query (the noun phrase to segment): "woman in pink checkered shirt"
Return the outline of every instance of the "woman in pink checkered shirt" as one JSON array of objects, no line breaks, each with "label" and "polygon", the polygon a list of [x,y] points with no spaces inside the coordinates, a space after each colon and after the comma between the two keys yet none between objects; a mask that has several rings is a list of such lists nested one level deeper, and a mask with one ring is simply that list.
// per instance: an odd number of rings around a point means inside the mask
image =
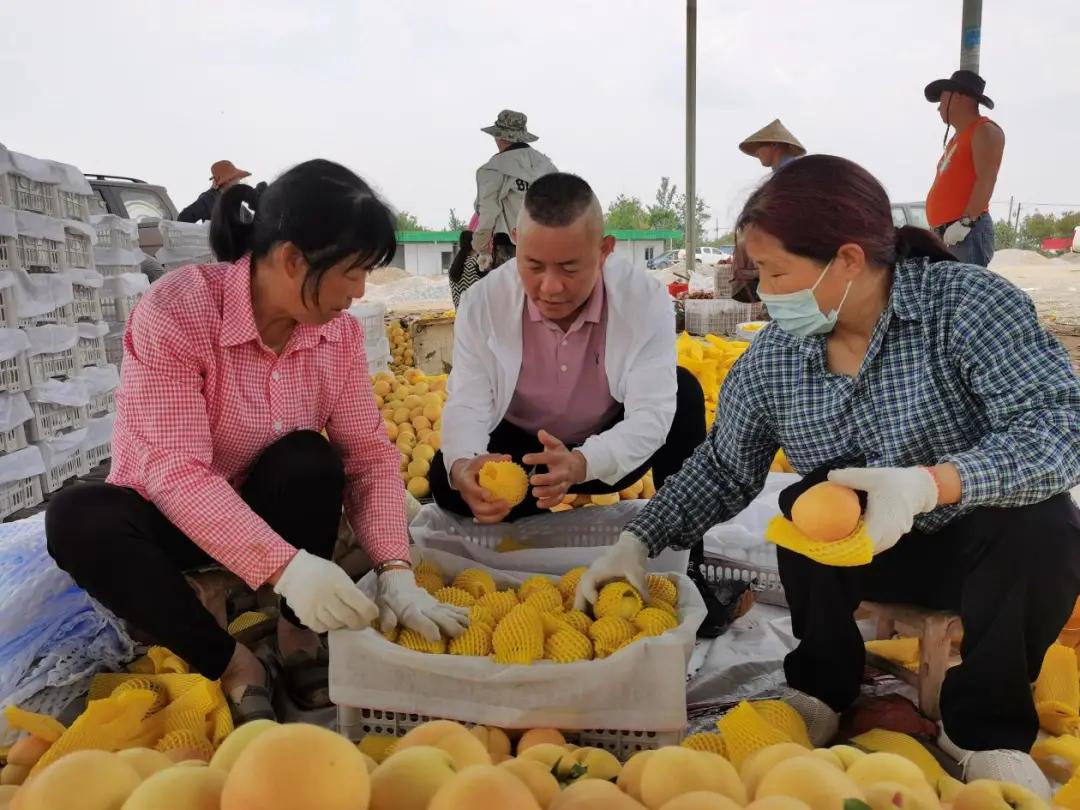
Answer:
[{"label": "woman in pink checkered shirt", "polygon": [[[459,634],[468,623],[464,610],[440,604],[416,585],[410,563],[398,453],[387,437],[369,382],[362,330],[357,320],[342,315],[364,292],[367,271],[389,262],[396,250],[393,214],[361,178],[339,164],[317,159],[294,167],[269,186],[234,185],[221,196],[211,221],[210,242],[221,263],[186,267],[169,273],[140,301],[127,324],[109,483],[83,484],[59,493],[48,506],[46,525],[50,553],[78,584],[109,609],[191,663],[203,676],[220,680],[239,721],[273,716],[268,668],[215,621],[185,579],[185,572],[216,564],[240,576],[252,589],[269,584],[283,600],[276,638],[285,684],[293,701],[305,709],[328,704],[327,657],[317,634],[336,629],[361,629],[378,620],[385,631],[399,624],[431,638]],[[342,508],[378,572],[378,594],[372,602],[332,559]]]}]

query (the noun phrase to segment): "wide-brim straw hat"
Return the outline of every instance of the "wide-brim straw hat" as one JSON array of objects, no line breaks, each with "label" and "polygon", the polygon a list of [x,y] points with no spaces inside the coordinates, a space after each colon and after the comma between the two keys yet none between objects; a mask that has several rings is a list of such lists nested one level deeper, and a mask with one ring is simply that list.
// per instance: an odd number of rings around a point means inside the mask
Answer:
[{"label": "wide-brim straw hat", "polygon": [[210,180],[214,188],[219,188],[228,184],[250,176],[250,172],[238,168],[230,160],[220,160],[213,163],[211,167],[211,175]]},{"label": "wide-brim straw hat", "polygon": [[747,155],[754,156],[757,148],[764,144],[777,143],[785,144],[795,148],[794,155],[799,156],[805,155],[808,151],[789,130],[783,125],[779,119],[775,120],[743,140],[739,145],[739,149]]}]

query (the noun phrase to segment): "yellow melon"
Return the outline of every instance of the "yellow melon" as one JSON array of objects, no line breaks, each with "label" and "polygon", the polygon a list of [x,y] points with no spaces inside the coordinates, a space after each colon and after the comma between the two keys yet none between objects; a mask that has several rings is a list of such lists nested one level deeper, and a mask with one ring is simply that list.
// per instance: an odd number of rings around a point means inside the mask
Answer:
[{"label": "yellow melon", "polygon": [[489,765],[477,765],[461,771],[441,787],[428,806],[428,810],[474,810],[487,807],[503,810],[541,810],[534,796],[521,780],[505,769]]},{"label": "yellow melon", "polygon": [[156,773],[138,786],[123,805],[122,810],[219,810],[221,795],[227,778],[225,772],[207,767],[174,767]]},{"label": "yellow melon", "polygon": [[655,750],[644,750],[633,755],[623,766],[615,784],[628,795],[636,800],[641,800],[640,784],[642,772],[647,761],[655,754]]},{"label": "yellow melon", "polygon": [[784,760],[776,765],[762,778],[755,793],[755,800],[778,795],[796,798],[804,802],[813,810],[837,810],[848,799],[866,800],[863,791],[849,778],[830,764],[808,755]]},{"label": "yellow melon", "polygon": [[676,746],[670,746],[660,749],[645,763],[640,782],[641,800],[649,810],[657,810],[670,800],[685,793],[704,790],[719,793],[742,805],[746,803],[747,797],[746,790],[733,765],[718,755]]},{"label": "yellow melon", "polygon": [[755,751],[748,755],[740,764],[738,770],[749,796],[754,795],[761,780],[779,762],[795,757],[811,755],[809,750],[795,743],[779,743]]},{"label": "yellow melon", "polygon": [[663,805],[659,810],[741,810],[742,806],[731,799],[718,793],[706,791],[696,791],[680,795]]},{"label": "yellow melon", "polygon": [[493,764],[498,764],[507,759],[511,756],[511,744],[509,738],[505,732],[498,728],[482,726],[475,726],[468,731],[479,740],[487,749]]},{"label": "yellow melon", "polygon": [[39,772],[19,793],[16,805],[22,810],[120,810],[128,796],[138,787],[141,779],[135,768],[114,754],[97,750],[84,750],[71,753],[57,760]]},{"label": "yellow melon", "polygon": [[832,542],[845,538],[854,532],[861,515],[861,508],[858,497],[854,490],[827,480],[809,488],[796,499],[791,511],[792,521],[799,530],[812,539],[821,542]]},{"label": "yellow melon", "polygon": [[396,752],[379,765],[371,775],[371,797],[370,810],[425,810],[438,790],[455,775],[455,770],[450,755],[441,749],[430,746],[417,746]]},{"label": "yellow melon", "polygon": [[567,742],[559,730],[548,728],[535,728],[524,732],[518,741],[516,749],[518,756],[530,747],[536,745],[543,743],[548,743],[560,746],[564,746]]},{"label": "yellow melon", "polygon": [[499,767],[508,771],[525,784],[541,807],[548,808],[561,791],[559,783],[551,773],[551,770],[539,762],[525,759],[513,758],[502,761]]},{"label": "yellow melon", "polygon": [[395,748],[395,753],[416,746],[431,746],[442,749],[450,755],[456,769],[460,770],[473,765],[489,765],[493,763],[486,747],[462,725],[451,721],[435,720],[423,724],[411,730],[399,740]]},{"label": "yellow melon", "polygon": [[268,719],[258,719],[246,723],[238,727],[223,741],[214,754],[209,763],[211,767],[228,773],[239,756],[250,743],[262,734],[280,726],[275,721]]},{"label": "yellow melon", "polygon": [[176,764],[166,754],[147,748],[133,748],[117,752],[117,756],[135,768],[142,779],[146,779],[158,772],[166,769]]}]

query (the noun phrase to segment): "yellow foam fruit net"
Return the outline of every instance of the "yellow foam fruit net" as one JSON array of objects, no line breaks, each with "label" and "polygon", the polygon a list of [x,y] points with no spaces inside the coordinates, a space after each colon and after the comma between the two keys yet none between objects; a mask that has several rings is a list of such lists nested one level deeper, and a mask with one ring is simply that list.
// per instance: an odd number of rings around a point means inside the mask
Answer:
[{"label": "yellow foam fruit net", "polygon": [[564,621],[564,613],[547,612],[541,611],[540,615],[544,630],[545,639],[560,631],[573,628]]},{"label": "yellow foam fruit net", "polygon": [[21,709],[13,705],[8,705],[3,712],[5,719],[10,728],[17,731],[21,731],[50,743],[55,743],[66,731],[65,726],[50,716],[31,712]]},{"label": "yellow foam fruit net", "polygon": [[510,461],[489,461],[482,466],[479,475],[479,483],[485,489],[497,500],[505,501],[509,506],[514,507],[524,501],[528,491],[528,477],[526,471],[519,465]]},{"label": "yellow foam fruit net", "polygon": [[561,593],[554,588],[543,588],[533,591],[528,597],[524,599],[524,603],[533,606],[538,610],[545,613],[562,613],[564,609],[563,599]]},{"label": "yellow foam fruit net", "polygon": [[873,556],[873,546],[872,541],[866,531],[864,522],[860,521],[854,532],[847,537],[834,542],[824,543],[809,538],[792,523],[781,515],[777,515],[769,523],[766,529],[765,538],[779,546],[799,554],[824,565],[839,567],[855,567],[869,564]]},{"label": "yellow foam fruit net", "polygon": [[396,625],[385,632],[380,626],[376,626],[376,631],[390,642],[395,643],[397,642],[400,634],[400,626]]},{"label": "yellow foam fruit net", "polygon": [[492,643],[495,661],[501,664],[530,664],[544,656],[544,631],[540,612],[530,605],[522,604],[513,608],[499,623],[494,632]]},{"label": "yellow foam fruit net", "polygon": [[518,605],[518,598],[515,592],[509,590],[505,590],[490,594],[486,594],[478,600],[477,604],[490,610],[496,621],[501,621],[514,607]]},{"label": "yellow foam fruit net", "polygon": [[649,574],[646,579],[646,583],[650,602],[660,601],[673,607],[677,606],[678,602],[678,589],[676,584],[668,577],[657,574]]},{"label": "yellow foam fruit net", "polygon": [[1072,734],[1080,730],[1080,675],[1076,653],[1073,648],[1055,643],[1047,651],[1034,690],[1035,705],[1042,728],[1055,735]]},{"label": "yellow foam fruit net", "polygon": [[446,652],[446,642],[441,638],[435,641],[430,641],[416,631],[410,628],[405,628],[400,630],[396,644],[417,652],[432,654],[441,654]]},{"label": "yellow foam fruit net", "polygon": [[764,720],[790,737],[791,741],[808,748],[813,748],[805,722],[802,717],[794,708],[780,700],[763,700],[751,702],[751,706]]},{"label": "yellow foam fruit net", "polygon": [[449,641],[447,648],[450,655],[477,656],[486,656],[492,653],[492,630],[487,624],[471,624],[460,636]]},{"label": "yellow foam fruit net", "polygon": [[[792,737],[784,728],[777,727],[755,709],[755,704],[743,701],[716,722],[724,741],[728,758],[737,768],[751,754],[760,749],[784,742],[801,742]],[[803,724],[801,737],[808,737]],[[779,715],[773,715],[774,720]]]},{"label": "yellow foam fruit net", "polygon": [[417,570],[415,573],[416,584],[421,588],[434,596],[439,591],[445,586],[442,577],[438,574],[429,570],[425,571]]},{"label": "yellow foam fruit net", "polygon": [[146,677],[136,677],[125,681],[115,688],[112,694],[115,695],[125,691],[136,690],[146,690],[151,692],[155,695],[155,699],[148,710],[147,715],[152,714],[164,708],[168,703],[169,699],[162,686],[152,681]]},{"label": "yellow foam fruit net", "polygon": [[505,553],[517,551],[528,550],[530,547],[519,542],[511,537],[503,537],[495,549],[497,553]]},{"label": "yellow foam fruit net", "polygon": [[731,368],[741,355],[748,349],[750,344],[746,341],[732,340],[713,335],[707,335],[704,341],[697,340],[684,331],[676,341],[678,365],[690,371],[702,386],[705,398],[707,426],[711,427],[713,423],[721,386]]},{"label": "yellow foam fruit net", "polygon": [[453,586],[448,586],[440,589],[433,594],[435,599],[439,602],[465,608],[473,606],[476,602],[475,596],[460,588]]},{"label": "yellow foam fruit net", "polygon": [[666,613],[678,620],[677,608],[662,601],[656,600],[649,606]]},{"label": "yellow foam fruit net", "polygon": [[475,600],[488,593],[493,593],[497,591],[496,583],[489,573],[480,569],[465,569],[453,579],[453,586],[469,593]]},{"label": "yellow foam fruit net", "polygon": [[587,567],[582,566],[569,570],[559,579],[558,588],[563,598],[564,604],[568,610],[571,607],[575,597],[578,584],[583,574],[587,571]]},{"label": "yellow foam fruit net", "polygon": [[690,735],[683,739],[680,744],[681,746],[695,750],[714,753],[727,758],[727,751],[723,737],[720,733],[712,732],[699,732]]},{"label": "yellow foam fruit net", "polygon": [[496,625],[496,621],[495,616],[491,609],[483,605],[475,604],[470,609],[470,626],[481,624],[487,626],[489,630],[493,630]]},{"label": "yellow foam fruit net", "polygon": [[569,627],[565,627],[547,638],[545,642],[544,657],[558,663],[568,663],[592,659],[593,649],[591,641],[583,634]]},{"label": "yellow foam fruit net", "polygon": [[658,636],[677,627],[678,622],[671,614],[654,607],[643,608],[635,617],[633,621],[643,636]]},{"label": "yellow foam fruit net", "polygon": [[564,622],[574,629],[582,633],[587,634],[593,622],[591,618],[581,611],[571,610],[560,615],[560,620]]},{"label": "yellow foam fruit net", "polygon": [[545,576],[541,575],[535,575],[526,579],[518,589],[518,598],[523,602],[534,593],[542,589],[547,589],[558,590],[553,582]]},{"label": "yellow foam fruit net", "polygon": [[155,745],[155,750],[162,752],[177,750],[188,750],[198,754],[202,758],[208,760],[213,756],[214,748],[204,735],[189,729],[179,729],[165,734]]},{"label": "yellow foam fruit net", "polygon": [[1080,773],[1077,773],[1062,786],[1053,797],[1054,807],[1064,808],[1067,810],[1080,810]]},{"label": "yellow foam fruit net", "polygon": [[1080,738],[1070,735],[1064,735],[1056,737],[1049,737],[1038,741],[1031,750],[1031,756],[1047,776],[1055,781],[1063,784],[1068,782],[1074,775],[1080,765]]},{"label": "yellow foam fruit net", "polygon": [[242,613],[238,616],[228,625],[227,632],[234,637],[245,631],[266,621],[270,618],[268,614],[260,611],[247,611]]},{"label": "yellow foam fruit net", "polygon": [[637,632],[637,628],[628,620],[618,616],[608,616],[597,619],[590,627],[588,633],[594,644],[594,653],[596,658],[605,658],[632,641]]},{"label": "yellow foam fruit net", "polygon": [[594,607],[594,613],[598,619],[610,616],[618,616],[631,621],[643,607],[643,602],[640,595],[628,582],[611,582],[604,586],[600,591]]},{"label": "yellow foam fruit net", "polygon": [[918,673],[920,666],[920,643],[917,637],[902,638],[866,641],[865,645],[867,652],[877,655],[914,673]]},{"label": "yellow foam fruit net", "polygon": [[381,763],[392,754],[399,738],[389,735],[370,734],[363,737],[358,744],[359,750],[368,756],[377,763]]}]

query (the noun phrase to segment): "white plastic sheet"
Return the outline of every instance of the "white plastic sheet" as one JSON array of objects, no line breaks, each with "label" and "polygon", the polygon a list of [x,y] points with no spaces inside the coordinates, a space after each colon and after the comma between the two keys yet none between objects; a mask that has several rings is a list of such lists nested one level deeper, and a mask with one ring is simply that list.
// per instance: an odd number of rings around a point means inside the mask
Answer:
[{"label": "white plastic sheet", "polygon": [[77,286],[99,289],[104,285],[104,277],[94,269],[73,269],[67,273],[71,279],[73,284]]},{"label": "white plastic sheet", "polygon": [[18,210],[14,212],[18,234],[65,243],[64,220],[23,210]]},{"label": "white plastic sheet", "polygon": [[29,342],[28,353],[33,356],[41,354],[50,354],[60,352],[74,348],[78,339],[78,334],[76,327],[64,325],[47,325],[36,327],[31,327],[21,330]]},{"label": "white plastic sheet", "polygon": [[112,412],[104,415],[90,419],[86,428],[86,436],[82,447],[87,448],[97,448],[111,443],[116,415]]},{"label": "white plastic sheet", "polygon": [[33,418],[33,412],[29,405],[25,394],[19,393],[10,393],[0,394],[0,431],[7,432]]},{"label": "white plastic sheet", "polygon": [[103,296],[108,299],[138,295],[148,291],[150,284],[149,278],[144,273],[138,272],[132,272],[106,278],[103,287]]},{"label": "white plastic sheet", "polygon": [[167,248],[162,247],[155,256],[156,260],[163,265],[175,265],[208,264],[214,263],[216,259],[208,247],[189,247]]},{"label": "white plastic sheet", "polygon": [[72,303],[74,298],[72,273],[28,273],[22,269],[10,271],[12,279],[15,311],[18,318],[31,318],[51,312],[59,307]]},{"label": "white plastic sheet", "polygon": [[137,238],[138,234],[138,223],[134,220],[126,219],[113,214],[98,214],[90,216],[90,223],[98,230],[114,230],[123,232],[133,238]]},{"label": "white plastic sheet", "polygon": [[11,359],[23,352],[29,351],[31,344],[26,331],[18,329],[4,328],[0,328],[0,361],[6,361]]},{"label": "white plastic sheet", "polygon": [[15,210],[4,206],[0,206],[0,236],[10,237],[14,237],[18,235],[18,230]]},{"label": "white plastic sheet", "polygon": [[32,445],[27,448],[0,456],[0,482],[4,484],[42,474],[46,471],[40,446]]},{"label": "white plastic sheet", "polygon": [[[646,500],[635,500],[604,507],[597,507],[530,517],[508,524],[481,526],[471,519],[449,513],[434,504],[426,504],[409,528],[411,538],[418,547],[438,550],[476,561],[493,568],[510,571],[529,571],[548,574],[561,574],[573,567],[589,565],[616,541],[623,528],[647,504]],[[689,550],[668,549],[646,563],[648,570],[655,572],[685,572],[689,559]],[[527,550],[500,552],[494,548],[503,537],[528,546]]]},{"label": "white plastic sheet", "polygon": [[113,392],[119,385],[119,375],[116,365],[109,364],[101,367],[91,367],[83,369],[79,374],[72,378],[80,381],[85,385],[90,396],[94,396]]},{"label": "white plastic sheet", "polygon": [[141,250],[94,246],[93,253],[95,264],[99,266],[119,266],[130,267],[134,270],[145,260],[146,256]]},{"label": "white plastic sheet", "polygon": [[[330,698],[335,704],[421,714],[507,728],[552,727],[556,728],[679,731],[686,723],[685,678],[697,630],[707,613],[699,592],[688,578],[679,575],[679,627],[659,637],[643,639],[602,660],[561,664],[542,662],[529,666],[497,664],[487,658],[422,654],[393,644],[373,629],[330,633]],[[415,552],[431,559],[448,578],[477,563],[435,551]],[[487,568],[498,584],[518,586],[531,574],[503,572]],[[370,597],[375,598],[377,577],[372,571],[358,585]]]},{"label": "white plastic sheet", "polygon": [[40,449],[46,469],[53,469],[60,466],[72,458],[85,443],[87,436],[87,428],[82,428],[56,437],[52,440],[40,442],[35,446]]},{"label": "white plastic sheet", "polygon": [[799,480],[799,475],[787,473],[769,473],[762,491],[741,513],[730,520],[712,528],[703,536],[706,556],[721,557],[731,560],[748,562],[756,566],[776,569],[776,547],[765,540],[764,535],[768,522],[779,513],[778,497],[781,491]]},{"label": "white plastic sheet", "polygon": [[52,171],[53,181],[63,191],[91,197],[94,193],[92,188],[81,171],[75,166],[54,161],[45,161]]},{"label": "white plastic sheet", "polygon": [[99,337],[103,337],[109,333],[109,327],[107,323],[103,321],[95,322],[81,322],[75,325],[79,339],[95,339]]},{"label": "white plastic sheet", "polygon": [[0,145],[0,173],[15,173],[40,183],[56,184],[58,179],[55,171],[49,162],[20,153],[10,151]]},{"label": "white plastic sheet", "polygon": [[31,402],[37,402],[76,407],[88,406],[90,395],[86,384],[81,380],[75,378],[68,380],[61,380],[51,379],[39,385],[33,386],[27,393],[27,399]]}]

